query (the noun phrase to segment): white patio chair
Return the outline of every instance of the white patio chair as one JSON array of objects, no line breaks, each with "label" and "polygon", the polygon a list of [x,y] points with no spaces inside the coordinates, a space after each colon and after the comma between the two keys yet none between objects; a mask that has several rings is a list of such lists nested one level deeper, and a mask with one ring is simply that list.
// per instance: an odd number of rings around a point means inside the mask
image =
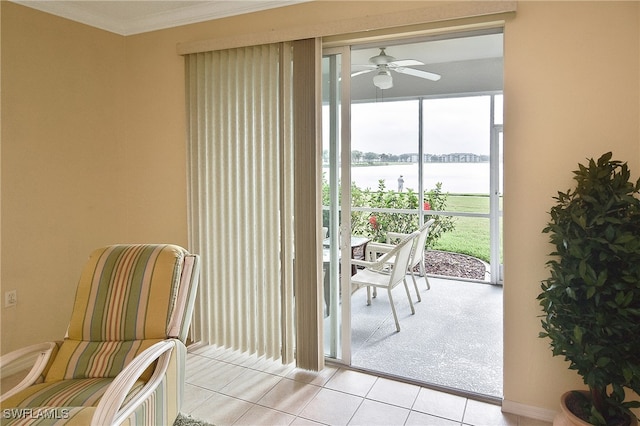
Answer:
[{"label": "white patio chair", "polygon": [[392,290],[401,282],[403,283],[406,291],[412,314],[416,314],[411,298],[406,280],[407,270],[411,256],[414,240],[418,238],[420,232],[416,231],[405,238],[386,253],[373,262],[358,260],[352,260],[352,264],[366,267],[351,277],[352,293],[358,289],[363,287],[367,287],[367,304],[371,305],[371,288],[386,288],[395,322],[397,331],[401,331],[392,294]]},{"label": "white patio chair", "polygon": [[[408,267],[408,271],[412,278],[418,302],[422,301],[419,292],[415,271],[416,266],[419,266],[419,274],[424,277],[428,291],[430,288],[430,284],[425,271],[425,262],[424,264],[426,242],[430,228],[436,219],[431,219],[426,222],[418,229],[419,235],[415,241],[410,261]],[[387,243],[370,243],[367,248],[368,252],[367,258],[370,262],[374,260],[380,255],[388,252],[396,246],[392,242],[404,239],[411,234],[392,232],[387,232]]]}]

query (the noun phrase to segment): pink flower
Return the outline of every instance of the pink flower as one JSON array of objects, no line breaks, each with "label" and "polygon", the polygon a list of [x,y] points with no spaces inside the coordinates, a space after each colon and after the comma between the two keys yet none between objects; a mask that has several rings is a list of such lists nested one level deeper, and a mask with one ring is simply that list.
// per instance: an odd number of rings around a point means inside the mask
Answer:
[{"label": "pink flower", "polygon": [[373,229],[378,229],[379,225],[378,226],[377,218],[374,216],[370,216],[369,221],[369,222]]},{"label": "pink flower", "polygon": [[429,202],[425,201],[423,204],[423,210],[431,210],[431,207]]}]

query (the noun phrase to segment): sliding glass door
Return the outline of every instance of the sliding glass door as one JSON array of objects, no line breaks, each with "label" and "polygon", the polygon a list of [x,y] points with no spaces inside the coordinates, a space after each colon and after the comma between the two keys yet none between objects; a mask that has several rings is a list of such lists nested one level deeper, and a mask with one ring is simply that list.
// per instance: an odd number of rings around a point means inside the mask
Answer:
[{"label": "sliding glass door", "polygon": [[350,309],[349,305],[350,287],[350,275],[340,272],[350,270],[350,256],[340,256],[350,252],[350,237],[351,233],[350,214],[350,109],[349,80],[350,64],[348,47],[339,49],[325,50],[322,63],[323,83],[323,160],[322,189],[323,219],[323,274],[325,349],[325,356],[346,364],[350,364]]}]

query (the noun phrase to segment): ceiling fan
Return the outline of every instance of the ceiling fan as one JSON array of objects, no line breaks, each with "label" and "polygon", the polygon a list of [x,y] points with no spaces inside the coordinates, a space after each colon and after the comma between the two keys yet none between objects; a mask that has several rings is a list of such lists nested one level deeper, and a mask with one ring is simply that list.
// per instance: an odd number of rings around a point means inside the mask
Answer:
[{"label": "ceiling fan", "polygon": [[433,81],[437,81],[442,77],[438,74],[407,67],[419,65],[426,65],[422,62],[414,59],[396,60],[396,58],[385,53],[385,48],[380,48],[380,53],[374,56],[369,59],[370,64],[362,65],[355,65],[358,67],[364,67],[368,69],[352,73],[351,77],[362,75],[371,72],[375,71],[376,75],[372,79],[375,86],[381,89],[388,89],[393,87],[393,79],[390,71],[401,73]]}]

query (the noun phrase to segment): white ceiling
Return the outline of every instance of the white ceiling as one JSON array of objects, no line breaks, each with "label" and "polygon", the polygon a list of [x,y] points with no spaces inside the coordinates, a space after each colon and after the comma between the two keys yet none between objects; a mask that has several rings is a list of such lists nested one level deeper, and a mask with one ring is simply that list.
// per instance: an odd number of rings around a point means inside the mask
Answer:
[{"label": "white ceiling", "polygon": [[503,34],[499,32],[479,33],[475,32],[454,36],[440,37],[410,42],[399,40],[382,44],[354,47],[351,56],[352,71],[360,71],[369,62],[369,58],[379,54],[381,46],[386,48],[386,54],[394,57],[398,60],[415,59],[425,64],[411,67],[416,69],[441,74],[441,80],[432,81],[393,72],[393,88],[381,91],[374,86],[372,80],[375,72],[360,75],[351,79],[351,95],[353,101],[368,101],[382,97],[386,99],[414,98],[420,96],[443,96],[455,94],[469,94],[502,91],[503,71]]},{"label": "white ceiling", "polygon": [[10,0],[16,3],[85,24],[121,35],[131,35],[183,25],[253,12],[305,2],[310,0],[199,0],[193,1],[183,0],[48,0]]}]

